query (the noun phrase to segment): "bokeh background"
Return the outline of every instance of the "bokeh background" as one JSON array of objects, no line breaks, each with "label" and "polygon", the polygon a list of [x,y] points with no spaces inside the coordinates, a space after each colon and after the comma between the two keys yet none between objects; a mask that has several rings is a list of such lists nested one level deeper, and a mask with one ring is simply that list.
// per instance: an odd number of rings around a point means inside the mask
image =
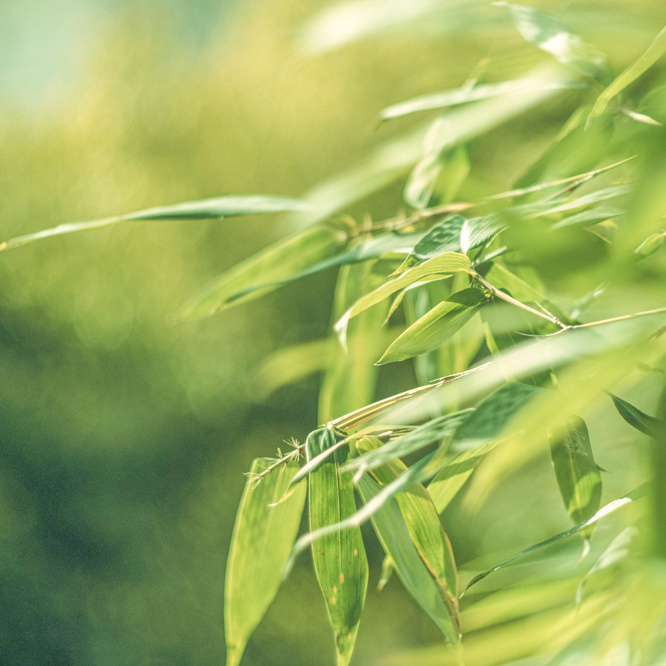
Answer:
[{"label": "bokeh background", "polygon": [[[216,222],[132,223],[49,240],[0,254],[0,661],[7,664],[124,665],[224,664],[223,585],[226,554],[246,472],[253,457],[273,454],[284,438],[304,436],[317,425],[317,375],[267,394],[262,385],[262,360],[286,346],[327,336],[335,274],[325,273],[204,321],[173,325],[170,316],[204,282],[292,229],[287,217],[263,216]],[[68,221],[93,219],[153,206],[228,194],[299,195],[326,177],[349,166],[388,136],[411,125],[375,129],[377,114],[384,106],[420,94],[461,85],[480,60],[490,58],[497,74],[524,65],[525,44],[508,25],[502,31],[427,35],[406,30],[313,56],[297,46],[300,28],[328,2],[285,0],[1,0],[0,11],[0,240]],[[332,639],[309,559],[302,557],[246,651],[245,665],[331,664]],[[461,562],[477,556],[491,540],[496,551],[526,545],[569,526],[545,458],[513,482],[513,492],[550,491],[538,514],[503,515],[501,496],[480,519],[451,514],[451,530]],[[368,531],[371,585],[357,645],[356,664],[371,664],[397,650],[438,641],[437,631],[395,582],[375,593],[382,553]],[[477,147],[470,192],[508,187],[566,118],[566,103],[502,128],[501,141],[515,144],[510,154],[499,149],[499,132]],[[618,62],[641,53],[663,15],[658,2],[636,5],[622,25],[629,2],[586,4],[582,9],[604,6],[609,25],[586,22],[581,10],[576,27]],[[345,212],[386,216],[401,208],[399,186]],[[382,372],[378,397],[410,387],[413,377],[408,363]],[[607,468],[623,435],[620,429],[600,464]]]}]

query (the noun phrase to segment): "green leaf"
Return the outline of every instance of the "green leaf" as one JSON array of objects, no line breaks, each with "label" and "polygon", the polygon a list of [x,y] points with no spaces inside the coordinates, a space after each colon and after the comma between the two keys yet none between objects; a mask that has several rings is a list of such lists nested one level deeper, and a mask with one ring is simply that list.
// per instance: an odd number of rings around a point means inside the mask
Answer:
[{"label": "green leaf", "polygon": [[579,533],[612,513],[638,499],[645,495],[647,491],[646,485],[644,484],[625,496],[615,500],[607,504],[596,512],[593,516],[573,527],[502,560],[492,567],[484,571],[473,577],[466,587],[465,592],[471,587],[485,578],[492,573],[522,558],[532,554]]},{"label": "green leaf", "polygon": [[614,395],[609,393],[609,395],[613,401],[617,410],[624,420],[630,425],[641,432],[651,437],[657,437],[658,433],[663,430],[663,422],[659,419],[648,415],[626,401]]},{"label": "green leaf", "polygon": [[[452,548],[429,494],[423,485],[416,483],[395,496],[406,525],[409,535],[424,563],[438,584],[449,612],[454,631],[453,635],[446,635],[451,642],[458,642],[460,635],[460,624],[457,597],[457,573]],[[409,469],[399,459],[372,470],[372,476],[384,489]],[[375,437],[365,437],[355,443],[359,452],[363,453],[378,448],[382,442]]]},{"label": "green leaf", "polygon": [[[347,234],[339,229],[324,225],[315,225],[270,246],[233,267],[207,284],[184,305],[177,314],[178,319],[196,319],[208,316],[226,307],[257,298],[277,288],[277,284],[272,284],[298,273],[340,250],[347,242]],[[268,285],[239,297],[238,293],[245,289],[260,284]]]},{"label": "green leaf", "polygon": [[534,214],[533,217],[551,215],[579,208],[620,196],[631,193],[634,187],[630,185],[616,185],[596,191],[580,197],[565,201],[541,210]]},{"label": "green leaf", "polygon": [[406,271],[398,276],[385,282],[379,287],[359,299],[338,321],[335,327],[338,332],[346,332],[349,319],[387,298],[394,293],[415,283],[431,277],[435,279],[444,279],[458,272],[466,272],[470,266],[470,259],[462,254],[450,252],[431,259]]},{"label": "green leaf", "polygon": [[92,229],[128,221],[187,220],[197,220],[232,217],[266,213],[307,210],[311,207],[307,202],[297,199],[254,195],[256,196],[235,196],[221,197],[152,208],[129,214],[85,222],[62,224],[53,228],[17,237],[0,244],[0,251],[8,249],[34,241],[61,235]]},{"label": "green leaf", "polygon": [[478,311],[479,307],[487,301],[486,292],[477,288],[469,288],[454,294],[436,306],[404,331],[388,348],[377,364],[401,361],[437,348],[451,337]]},{"label": "green leaf", "polygon": [[630,85],[659,60],[666,51],[666,26],[658,34],[645,52],[633,63],[622,72],[598,97],[587,118],[587,126],[604,112],[609,102],[624,89]]},{"label": "green leaf", "polygon": [[289,462],[267,475],[258,484],[253,477],[265,470],[273,461],[266,458],[259,458],[254,461],[240,503],[232,536],[226,571],[224,616],[228,666],[235,666],[239,663],[250,636],[261,620],[276,594],[282,579],[283,569],[299,528],[305,500],[306,484],[295,485],[286,495],[291,480],[299,467]]},{"label": "green leaf", "polygon": [[[594,459],[587,427],[583,419],[575,415],[568,419],[565,430],[557,436],[550,438],[551,457],[557,481],[566,510],[574,523],[580,523],[592,516],[599,508],[601,499],[602,483],[600,470]],[[581,533],[583,538],[588,541],[592,530]]]},{"label": "green leaf", "polygon": [[476,447],[469,448],[455,457],[441,470],[436,474],[427,486],[430,495],[438,513],[442,513],[465,484],[478,464],[482,460],[486,453],[490,452],[497,444],[498,440],[493,440]]},{"label": "green leaf", "polygon": [[[347,665],[352,655],[367,587],[368,567],[361,531],[358,527],[337,529],[326,534],[312,543],[312,556],[316,574],[326,605],[331,625],[334,631],[339,666]],[[309,511],[311,532],[336,525],[355,513],[356,507],[351,473],[340,473],[339,466],[346,458],[349,450],[346,446],[335,451],[331,457],[309,475]],[[311,460],[338,441],[336,436],[331,429],[320,429],[310,434],[306,442],[307,459]]]},{"label": "green leaf", "polygon": [[551,15],[541,10],[530,7],[501,2],[496,5],[506,7],[517,29],[525,40],[553,56],[560,62],[591,78],[599,78],[605,71],[605,64],[606,56],[592,47],[584,43],[580,37],[574,34],[562,23]]},{"label": "green leaf", "polygon": [[438,152],[433,153],[431,152],[425,155],[415,166],[410,174],[404,189],[403,196],[404,202],[416,210],[421,210],[440,202],[433,199],[436,184],[441,173],[444,167],[443,161]]},{"label": "green leaf", "polygon": [[460,215],[454,215],[434,225],[427,233],[414,247],[410,255],[410,260],[419,261],[430,259],[442,254],[449,252],[461,252],[461,232],[466,220]]},{"label": "green leaf", "polygon": [[465,86],[452,90],[428,94],[389,106],[381,111],[380,118],[384,121],[402,117],[419,112],[442,109],[467,103],[510,94],[520,94],[532,91],[535,85],[541,85],[546,89],[551,88],[555,90],[561,87],[560,83],[542,82],[529,77],[492,84],[477,85],[473,87]]},{"label": "green leaf", "polygon": [[532,385],[519,382],[512,382],[502,386],[480,402],[475,411],[471,413],[458,429],[455,434],[454,441],[459,442],[467,440],[489,439],[498,437],[512,418],[519,412],[536,393],[544,390]]},{"label": "green leaf", "polygon": [[362,455],[351,459],[345,466],[346,470],[364,473],[384,464],[390,463],[394,459],[403,457],[429,445],[451,434],[471,410],[464,410],[435,418],[410,431],[406,434],[398,437],[378,448],[372,448]]},{"label": "green leaf", "polygon": [[489,215],[487,216],[473,218],[466,220],[461,231],[460,242],[462,252],[466,253],[475,248],[485,245],[501,231],[506,227],[500,222],[496,215]]},{"label": "green leaf", "polygon": [[[396,499],[391,499],[378,511],[374,513],[371,519],[373,527],[382,546],[390,560],[392,570],[396,572],[402,583],[407,590],[438,627],[448,641],[454,644],[458,639],[458,631],[452,619],[439,587],[425,565],[412,541],[400,508]],[[358,491],[364,502],[368,502],[380,492],[381,486],[373,479],[365,475],[359,482]]]},{"label": "green leaf", "polygon": [[567,226],[581,225],[586,226],[593,224],[622,215],[625,211],[621,208],[605,206],[600,206],[563,218],[551,227],[552,231]]}]

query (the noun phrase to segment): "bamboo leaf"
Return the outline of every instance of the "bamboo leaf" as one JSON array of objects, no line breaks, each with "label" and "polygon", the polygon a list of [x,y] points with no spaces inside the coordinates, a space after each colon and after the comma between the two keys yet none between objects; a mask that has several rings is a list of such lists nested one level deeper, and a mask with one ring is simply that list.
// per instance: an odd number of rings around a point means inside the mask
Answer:
[{"label": "bamboo leaf", "polygon": [[[458,642],[458,632],[439,588],[425,565],[412,541],[396,498],[391,499],[378,511],[374,513],[371,519],[376,534],[391,563],[391,569],[396,573],[407,590],[438,627],[449,643]],[[381,486],[373,479],[365,475],[358,484],[358,490],[361,497],[366,503],[379,493]]]},{"label": "bamboo leaf", "polygon": [[[368,566],[360,528],[353,527],[346,529],[335,529],[312,543],[312,556],[316,574],[326,605],[331,625],[334,631],[339,666],[346,666],[351,658],[366,594],[368,575]],[[311,533],[334,526],[354,514],[356,510],[351,473],[341,473],[338,466],[345,461],[349,449],[345,445],[309,475],[309,512]],[[308,460],[314,459],[338,440],[331,429],[321,429],[311,433],[306,442],[306,449]]]},{"label": "bamboo leaf", "polygon": [[519,382],[512,382],[502,386],[480,402],[475,411],[471,413],[458,429],[455,434],[455,442],[461,442],[468,440],[490,439],[499,436],[509,422],[527,403],[536,393],[544,390],[532,385]]},{"label": "bamboo leaf", "polygon": [[[454,640],[447,636],[451,642],[458,642],[460,633],[460,624],[457,597],[457,572],[451,545],[442,525],[437,512],[427,491],[423,485],[417,483],[394,495],[406,524],[409,535],[424,563],[438,584],[450,614],[450,618],[458,638]],[[372,470],[372,475],[381,487],[387,487],[407,471],[407,467],[399,459]],[[358,450],[361,454],[377,448],[382,444],[377,438],[365,437],[355,443]]]},{"label": "bamboo leaf", "polygon": [[466,587],[465,592],[471,587],[485,578],[492,573],[518,560],[548,547],[581,532],[592,525],[621,508],[642,497],[647,493],[647,488],[643,484],[630,493],[623,497],[612,501],[597,511],[593,516],[573,527],[502,560],[492,567],[484,571],[473,577]]},{"label": "bamboo leaf", "polygon": [[[276,243],[255,254],[209,282],[184,305],[177,314],[178,319],[196,319],[208,316],[226,307],[257,298],[277,288],[277,284],[270,284],[297,274],[305,269],[338,252],[347,243],[347,234],[339,229],[324,225],[315,225]],[[238,293],[253,286],[263,284],[267,286],[238,297]]]},{"label": "bamboo leaf", "polygon": [[501,231],[506,227],[501,223],[495,215],[489,215],[489,216],[473,218],[466,220],[461,231],[460,240],[461,248],[462,252],[466,253],[475,248],[485,245]]},{"label": "bamboo leaf", "polygon": [[663,430],[663,422],[659,419],[648,415],[626,401],[610,393],[608,395],[611,397],[617,410],[624,420],[630,425],[641,432],[651,437],[657,437],[657,434]]},{"label": "bamboo leaf", "polygon": [[437,348],[455,334],[478,310],[487,300],[485,292],[477,288],[469,288],[454,294],[436,306],[404,331],[388,348],[377,364],[401,361]]},{"label": "bamboo leaf", "polygon": [[224,616],[228,666],[235,666],[239,663],[250,636],[261,620],[276,594],[282,579],[282,572],[298,530],[304,505],[306,492],[305,484],[298,485],[285,497],[290,482],[299,466],[288,463],[269,474],[257,484],[253,476],[265,470],[273,461],[266,458],[259,458],[254,461],[240,503],[232,536],[226,571]]},{"label": "bamboo leaf", "polygon": [[501,2],[496,5],[506,7],[517,29],[525,40],[553,56],[560,62],[571,67],[586,76],[598,79],[605,71],[605,55],[585,43],[579,36],[574,34],[561,22],[546,12],[535,8]]},{"label": "bamboo leaf", "polygon": [[[599,508],[601,499],[602,483],[600,470],[594,459],[587,427],[584,420],[575,415],[568,419],[565,430],[557,436],[550,438],[551,457],[560,492],[567,512],[575,523],[580,523],[592,516]],[[582,532],[583,539],[590,540],[591,530]]]},{"label": "bamboo leaf", "polygon": [[221,197],[177,204],[170,206],[157,207],[123,215],[91,221],[62,224],[52,228],[14,238],[0,244],[0,251],[22,245],[34,241],[52,237],[106,226],[129,221],[186,220],[198,220],[290,211],[306,211],[311,207],[307,202],[297,199],[254,195],[256,196],[235,196]]},{"label": "bamboo leaf", "polygon": [[587,126],[604,112],[610,100],[631,84],[658,61],[666,51],[666,26],[658,34],[645,52],[633,63],[622,72],[598,97],[587,118]]},{"label": "bamboo leaf", "polygon": [[467,103],[510,94],[520,94],[533,90],[535,85],[542,86],[546,89],[556,89],[562,86],[558,82],[544,82],[529,76],[524,78],[491,84],[478,85],[473,87],[465,86],[452,90],[428,94],[389,106],[381,111],[380,116],[381,120],[385,121],[406,116],[415,113],[432,110],[442,109]]},{"label": "bamboo leaf", "polygon": [[389,279],[376,289],[362,297],[351,307],[345,313],[338,321],[335,326],[335,330],[344,342],[349,320],[360,313],[387,298],[394,293],[425,279],[444,279],[458,272],[466,272],[470,266],[469,258],[462,254],[450,252],[431,259],[406,271],[393,279]]},{"label": "bamboo leaf", "polygon": [[498,440],[493,440],[479,446],[470,448],[462,452],[455,457],[441,470],[436,474],[427,486],[428,490],[439,515],[445,510],[453,499],[462,488],[486,453],[490,452],[498,443]]}]

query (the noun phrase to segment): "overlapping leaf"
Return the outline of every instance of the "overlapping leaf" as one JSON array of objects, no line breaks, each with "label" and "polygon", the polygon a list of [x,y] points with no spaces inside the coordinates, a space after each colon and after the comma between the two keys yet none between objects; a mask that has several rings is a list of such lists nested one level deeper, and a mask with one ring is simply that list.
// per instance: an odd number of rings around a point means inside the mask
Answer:
[{"label": "overlapping leaf", "polygon": [[232,666],[239,664],[249,638],[273,600],[281,583],[283,570],[299,527],[305,501],[306,489],[303,483],[288,490],[290,482],[299,467],[293,463],[288,463],[266,476],[258,483],[254,477],[268,467],[273,461],[264,457],[254,460],[239,507],[233,532],[226,570],[224,619],[227,650],[227,665]]},{"label": "overlapping leaf", "polygon": [[[315,225],[270,246],[245,260],[211,281],[190,299],[179,311],[178,317],[182,319],[196,319],[208,316],[231,304],[236,304],[257,298],[277,288],[281,280],[298,274],[326,258],[337,253],[348,242],[347,234],[342,230],[326,225]],[[238,293],[257,285],[265,285],[260,289],[252,290],[239,298]]]},{"label": "overlapping leaf", "polygon": [[452,337],[478,310],[488,300],[484,291],[477,288],[468,288],[450,296],[444,301],[440,303],[404,331],[389,347],[383,355],[376,363],[380,364],[401,361],[431,350],[435,349]]},{"label": "overlapping leaf", "polygon": [[[324,528],[334,529],[312,542],[312,556],[316,574],[326,605],[331,625],[334,631],[339,666],[347,666],[352,655],[366,593],[368,576],[368,566],[361,532],[358,527],[344,528],[335,527],[356,512],[351,472],[340,472],[339,467],[345,461],[349,448],[345,447],[335,451],[333,455],[309,475],[309,512],[311,533],[315,533]],[[309,435],[306,444],[307,457],[310,461],[339,440],[333,430],[324,428],[315,431]]]},{"label": "overlapping leaf", "polygon": [[[592,516],[599,508],[601,500],[602,484],[600,469],[594,459],[587,427],[585,421],[579,417],[574,416],[569,419],[563,432],[550,439],[551,456],[557,481],[566,510],[574,523],[580,523]],[[591,531],[586,531],[581,534],[585,540],[589,539]]]}]

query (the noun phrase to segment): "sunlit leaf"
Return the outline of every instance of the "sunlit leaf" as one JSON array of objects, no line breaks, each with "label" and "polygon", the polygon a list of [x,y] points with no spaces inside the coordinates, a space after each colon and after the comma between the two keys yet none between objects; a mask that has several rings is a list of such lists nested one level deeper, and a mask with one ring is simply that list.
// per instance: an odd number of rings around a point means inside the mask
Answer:
[{"label": "sunlit leaf", "polygon": [[427,154],[417,163],[410,174],[404,189],[403,196],[405,202],[410,206],[418,210],[424,209],[440,202],[432,199],[434,194],[437,181],[444,167],[443,162],[438,152]]},{"label": "sunlit leaf", "polygon": [[381,364],[400,361],[434,349],[441,345],[459,330],[478,310],[487,301],[487,297],[484,291],[477,288],[468,288],[449,297],[405,330],[389,347],[377,363]]},{"label": "sunlit leaf", "polygon": [[[599,508],[601,500],[602,484],[600,469],[594,459],[587,427],[585,421],[579,417],[572,416],[568,420],[565,430],[557,436],[550,438],[551,457],[560,492],[567,512],[575,523],[580,523],[592,516]],[[592,530],[581,533],[584,539],[588,540]]]},{"label": "sunlit leaf", "polygon": [[241,216],[288,211],[303,211],[309,209],[309,204],[303,200],[281,197],[259,196],[236,196],[220,197],[153,208],[118,216],[85,222],[61,224],[53,228],[17,237],[0,244],[0,251],[22,245],[34,241],[52,237],[106,226],[129,221],[188,220],[198,220]]},{"label": "sunlit leaf", "polygon": [[656,437],[663,428],[663,422],[660,420],[645,413],[626,401],[610,393],[609,394],[618,412],[627,423],[641,432],[651,437]]},{"label": "sunlit leaf", "polygon": [[292,463],[285,464],[264,477],[257,483],[255,476],[267,468],[273,461],[265,457],[254,460],[238,510],[233,532],[226,570],[224,619],[227,650],[227,665],[232,666],[239,664],[249,638],[275,597],[282,579],[282,573],[300,524],[306,493],[306,485],[301,483],[288,491],[289,483],[299,467]]},{"label": "sunlit leaf", "polygon": [[[361,531],[356,527],[337,529],[312,542],[312,557],[318,581],[325,600],[331,625],[334,631],[339,666],[346,666],[351,658],[366,594],[368,575],[368,566]],[[346,445],[339,449],[325,462],[309,475],[309,511],[311,532],[336,525],[355,513],[356,507],[351,473],[341,473],[338,468],[346,459],[349,449]],[[321,429],[311,433],[306,442],[306,450],[309,461],[338,440],[331,429]]]},{"label": "sunlit leaf", "polygon": [[604,112],[609,102],[624,89],[630,85],[657,62],[666,51],[666,26],[658,34],[645,52],[634,62],[628,67],[599,95],[593,107],[588,116],[587,125]]},{"label": "sunlit leaf", "polygon": [[[426,567],[411,539],[398,503],[395,499],[391,499],[378,511],[374,513],[371,519],[376,534],[383,548],[390,560],[392,570],[396,572],[402,583],[408,591],[440,629],[449,642],[456,642],[458,637],[457,630],[451,620],[450,614],[439,587]],[[374,479],[364,475],[357,486],[362,500],[366,503],[380,491],[380,487]]]},{"label": "sunlit leaf", "polygon": [[[348,242],[347,234],[339,229],[323,225],[315,225],[270,246],[245,260],[211,281],[190,299],[180,310],[177,316],[181,319],[196,319],[208,316],[231,304],[236,304],[257,298],[277,288],[277,286],[269,284],[296,274],[339,251]],[[268,285],[261,289],[253,291],[242,297],[235,297],[239,292],[253,286],[262,284]]]},{"label": "sunlit leaf", "polygon": [[513,21],[523,38],[554,57],[559,61],[592,78],[599,78],[605,70],[605,55],[583,42],[581,38],[570,31],[565,25],[550,14],[546,12],[535,8],[502,2],[497,5],[507,7]]},{"label": "sunlit leaf", "polygon": [[[457,572],[451,545],[442,525],[437,512],[427,491],[422,485],[417,483],[394,495],[405,522],[409,535],[424,563],[437,582],[448,608],[454,632],[450,632],[447,636],[451,642],[457,642],[455,637],[460,634],[460,628],[457,595]],[[399,459],[383,466],[374,468],[371,474],[384,489],[407,471],[407,467]],[[375,438],[366,437],[356,442],[356,448],[362,453],[376,448],[382,444]]]},{"label": "sunlit leaf", "polygon": [[647,491],[645,486],[640,486],[624,497],[615,500],[605,505],[589,518],[569,529],[534,545],[502,560],[492,567],[478,574],[469,582],[465,591],[488,576],[492,573],[526,556],[541,550],[581,532],[585,530],[597,522],[619,509],[644,496]]}]

